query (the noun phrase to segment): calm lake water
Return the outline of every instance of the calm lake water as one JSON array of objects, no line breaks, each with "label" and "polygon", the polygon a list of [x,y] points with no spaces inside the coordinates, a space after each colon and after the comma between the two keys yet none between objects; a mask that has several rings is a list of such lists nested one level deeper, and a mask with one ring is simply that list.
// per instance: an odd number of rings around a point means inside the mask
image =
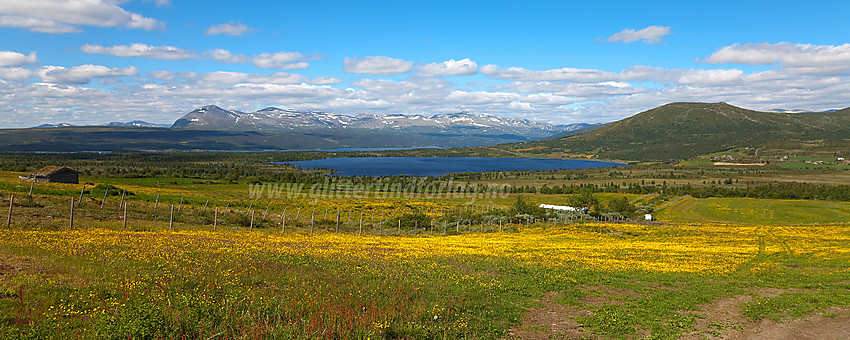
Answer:
[{"label": "calm lake water", "polygon": [[361,158],[332,158],[304,161],[274,162],[280,164],[284,163],[296,165],[302,168],[308,169],[325,168],[338,170],[337,176],[377,176],[400,175],[423,176],[440,176],[452,173],[467,172],[536,170],[581,169],[623,166],[627,164],[620,163],[585,160],[568,160],[524,158],[488,158],[466,157],[363,157]]}]

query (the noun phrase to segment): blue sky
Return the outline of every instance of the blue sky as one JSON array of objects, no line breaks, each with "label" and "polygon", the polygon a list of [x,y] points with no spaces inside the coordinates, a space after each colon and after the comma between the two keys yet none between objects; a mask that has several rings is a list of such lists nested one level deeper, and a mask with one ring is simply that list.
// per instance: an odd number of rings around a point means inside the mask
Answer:
[{"label": "blue sky", "polygon": [[214,104],[230,109],[251,111],[269,106],[346,114],[373,113],[431,114],[463,111],[560,123],[613,121],[673,101],[727,102],[750,109],[796,109],[823,110],[850,106],[850,5],[845,1],[703,1],[601,1],[578,3],[567,1],[435,1],[421,2],[399,1],[287,1],[63,0],[0,0],[0,127],[26,127],[46,123],[97,124],[135,119],[167,124],[199,106]]}]

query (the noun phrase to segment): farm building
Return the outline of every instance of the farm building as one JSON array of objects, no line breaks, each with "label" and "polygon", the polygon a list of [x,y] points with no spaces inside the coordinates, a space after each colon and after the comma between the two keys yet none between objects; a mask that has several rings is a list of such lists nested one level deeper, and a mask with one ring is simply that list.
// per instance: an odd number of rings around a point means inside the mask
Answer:
[{"label": "farm building", "polygon": [[31,180],[43,182],[66,183],[79,184],[79,176],[80,172],[67,167],[55,166],[47,166],[31,174],[27,180]]}]

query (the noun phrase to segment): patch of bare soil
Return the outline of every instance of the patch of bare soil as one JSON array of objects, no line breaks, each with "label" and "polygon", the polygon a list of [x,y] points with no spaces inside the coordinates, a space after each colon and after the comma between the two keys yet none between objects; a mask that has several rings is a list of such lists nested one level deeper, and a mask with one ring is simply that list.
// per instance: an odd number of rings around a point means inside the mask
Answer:
[{"label": "patch of bare soil", "polygon": [[[778,322],[768,319],[761,320],[756,322],[742,315],[742,304],[756,300],[752,295],[737,295],[732,297],[722,298],[707,304],[701,305],[698,312],[703,317],[695,319],[694,331],[682,335],[681,339],[734,339],[738,340],[775,339],[850,339],[850,309],[834,308],[828,309],[822,313],[810,316],[806,318]],[[781,294],[802,291],[798,289],[757,288],[751,291],[761,297],[775,297]]]},{"label": "patch of bare soil", "polygon": [[577,317],[590,316],[592,312],[581,307],[564,305],[552,301],[562,293],[556,292],[547,292],[542,300],[540,300],[541,306],[529,310],[523,318],[521,325],[511,329],[505,339],[539,340],[548,339],[595,339],[599,338],[585,330],[582,325],[575,321]]},{"label": "patch of bare soil", "polygon": [[42,268],[36,264],[30,258],[0,253],[0,276],[5,275],[19,273],[25,273],[30,274],[43,272]]},{"label": "patch of bare soil", "polygon": [[621,289],[603,286],[585,286],[580,289],[587,295],[578,301],[582,304],[592,306],[602,306],[608,304],[622,304],[641,295],[629,289]]}]

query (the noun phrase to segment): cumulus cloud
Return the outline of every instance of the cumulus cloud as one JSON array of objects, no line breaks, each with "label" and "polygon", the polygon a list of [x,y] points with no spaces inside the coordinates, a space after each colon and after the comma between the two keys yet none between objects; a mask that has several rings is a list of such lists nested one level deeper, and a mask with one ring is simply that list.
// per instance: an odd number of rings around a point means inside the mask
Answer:
[{"label": "cumulus cloud", "polygon": [[35,64],[38,60],[35,52],[31,52],[27,55],[18,52],[10,51],[0,51],[0,66],[10,66],[14,67],[21,66],[29,64]]},{"label": "cumulus cloud", "polygon": [[139,14],[126,11],[118,5],[122,2],[115,0],[27,0],[25,1],[0,1],[0,14],[4,14],[0,19],[0,26],[24,28],[35,32],[52,33],[65,33],[80,32],[78,26],[119,27],[148,30],[163,28],[165,24],[154,19],[145,17]]},{"label": "cumulus cloud", "polygon": [[250,61],[251,57],[245,55],[239,54],[235,54],[227,50],[221,49],[212,49],[204,52],[204,57],[210,59],[215,60],[222,63],[246,63]]},{"label": "cumulus cloud", "polygon": [[197,57],[195,53],[184,49],[170,46],[153,46],[137,43],[129,45],[119,45],[107,47],[93,44],[86,44],[80,48],[80,51],[91,54],[104,54],[122,57],[140,57],[153,59],[180,60],[192,59]]},{"label": "cumulus cloud", "polygon": [[300,52],[277,52],[275,53],[263,53],[252,58],[252,60],[255,66],[266,69],[280,69],[284,70],[291,69],[302,69],[308,67],[308,63],[302,61],[306,59]]},{"label": "cumulus cloud", "polygon": [[253,31],[253,29],[243,24],[237,23],[232,21],[228,23],[210,26],[205,32],[206,35],[225,35],[238,36],[250,31]]},{"label": "cumulus cloud", "polygon": [[631,29],[625,29],[608,37],[605,41],[612,42],[616,42],[629,43],[642,40],[646,43],[653,44],[661,43],[664,36],[672,34],[670,27],[666,26],[657,26],[653,25],[639,30]]},{"label": "cumulus cloud", "polygon": [[11,80],[16,80],[18,81],[30,79],[34,73],[31,69],[16,67],[0,67],[0,79]]},{"label": "cumulus cloud", "polygon": [[71,25],[64,24],[53,20],[38,18],[26,17],[10,15],[0,15],[0,27],[24,28],[33,32],[48,33],[74,33],[81,32],[81,30]]},{"label": "cumulus cloud", "polygon": [[439,63],[431,63],[423,65],[418,68],[419,72],[426,75],[447,75],[451,76],[458,75],[472,75],[478,73],[478,67],[477,63],[468,59],[456,60],[449,60]]},{"label": "cumulus cloud", "polygon": [[59,84],[86,84],[90,82],[94,79],[111,77],[134,76],[139,74],[137,68],[132,66],[124,68],[110,68],[105,66],[88,64],[90,65],[84,65],[66,68],[61,66],[46,66],[41,68],[38,73],[43,82]]},{"label": "cumulus cloud", "polygon": [[724,47],[714,53],[703,61],[715,64],[729,64],[766,65],[778,63],[784,68],[795,73],[818,74],[822,75],[843,74],[850,74],[850,43],[837,46],[827,45],[795,44],[783,42],[774,44],[768,43],[758,43],[736,44]]},{"label": "cumulus cloud", "polygon": [[392,75],[410,72],[413,66],[413,62],[400,59],[396,59],[384,56],[370,56],[362,58],[346,57],[344,61],[344,72],[349,73],[379,75]]}]

